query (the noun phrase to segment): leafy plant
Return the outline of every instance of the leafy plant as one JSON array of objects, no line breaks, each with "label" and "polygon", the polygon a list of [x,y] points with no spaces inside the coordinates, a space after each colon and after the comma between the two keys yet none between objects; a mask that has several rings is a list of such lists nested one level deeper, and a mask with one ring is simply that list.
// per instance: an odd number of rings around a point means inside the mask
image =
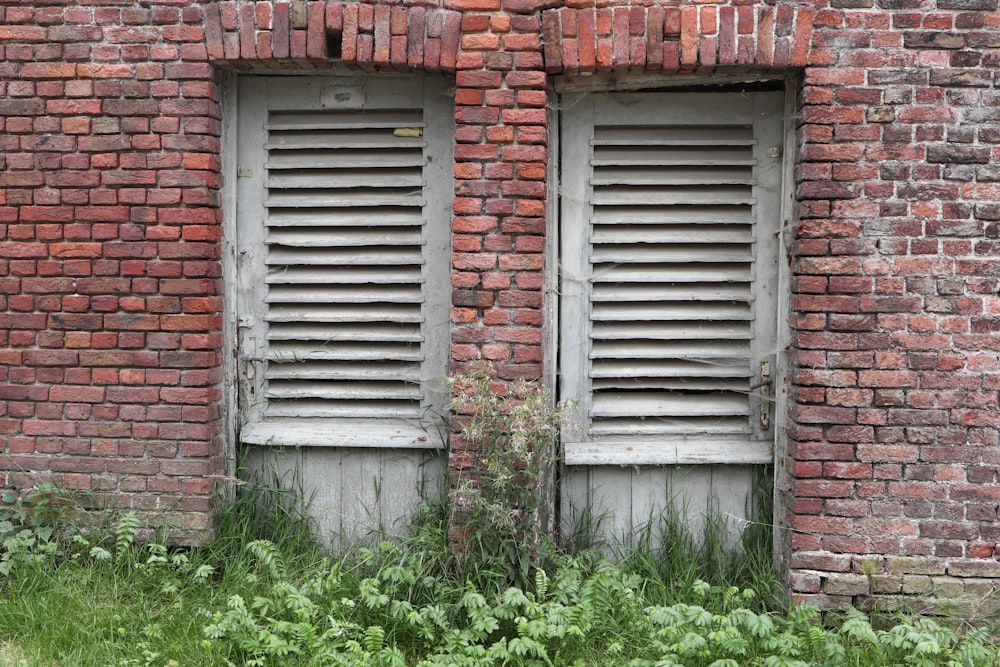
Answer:
[{"label": "leafy plant", "polygon": [[[838,619],[809,606],[789,607],[774,603],[772,571],[763,565],[768,541],[757,534],[743,540],[741,558],[762,558],[754,567],[736,567],[711,535],[696,537],[677,519],[661,527],[674,542],[655,550],[646,539],[623,561],[612,561],[598,550],[560,551],[529,523],[541,497],[532,475],[558,426],[559,413],[530,384],[497,399],[490,394],[466,394],[468,432],[487,446],[478,468],[486,485],[468,487],[473,529],[457,568],[448,560],[447,513],[440,504],[421,507],[412,537],[401,544],[384,542],[332,556],[314,543],[301,501],[269,486],[241,485],[222,513],[219,538],[212,545],[186,550],[143,539],[135,514],[117,513],[105,528],[76,533],[60,520],[58,494],[11,503],[0,509],[3,525],[0,583],[0,658],[12,655],[18,664],[133,667],[228,666],[287,667],[591,667],[611,665],[634,667],[873,667],[1000,667],[1000,648],[988,628],[958,632],[927,618],[898,616],[874,628],[868,615],[852,609]],[[462,391],[492,391],[488,374],[473,379]],[[525,513],[501,518],[505,501]]]},{"label": "leafy plant", "polygon": [[10,575],[16,567],[28,565],[40,565],[62,553],[57,538],[56,525],[50,521],[51,517],[50,507],[54,504],[52,497],[56,492],[54,487],[42,486],[25,496],[17,496],[9,492],[4,494],[0,508],[0,575]]},{"label": "leafy plant", "polygon": [[510,583],[523,584],[529,580],[531,571],[540,564],[540,550],[549,543],[538,529],[544,508],[543,467],[553,452],[569,405],[555,405],[536,382],[522,379],[506,384],[496,382],[495,371],[489,364],[472,364],[467,371],[452,378],[452,411],[458,415],[461,436],[467,444],[471,460],[470,473],[459,480],[452,498],[452,526],[461,526],[461,534],[455,545],[456,560],[461,571],[499,573]]}]

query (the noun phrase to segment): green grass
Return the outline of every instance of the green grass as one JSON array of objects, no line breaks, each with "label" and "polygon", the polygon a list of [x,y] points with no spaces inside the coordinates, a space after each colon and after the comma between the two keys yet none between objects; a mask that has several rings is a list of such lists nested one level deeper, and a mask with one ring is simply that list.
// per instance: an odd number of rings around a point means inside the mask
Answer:
[{"label": "green grass", "polygon": [[[412,538],[402,544],[381,543],[333,556],[317,546],[298,500],[257,485],[243,485],[220,518],[218,539],[209,546],[182,550],[136,541],[138,521],[124,513],[102,530],[85,534],[75,529],[49,535],[52,520],[71,516],[63,502],[0,510],[0,532],[18,540],[1,540],[0,611],[0,667],[63,666],[221,667],[235,665],[297,667],[334,665],[404,667],[566,666],[805,667],[874,667],[893,665],[988,667],[1000,665],[997,648],[984,631],[953,632],[929,619],[896,618],[880,631],[860,612],[825,618],[814,608],[787,608],[773,577],[767,531],[757,527],[745,534],[740,557],[726,553],[718,524],[708,520],[706,533],[695,538],[669,517],[648,531],[647,539],[618,563],[593,550],[566,551],[544,541],[530,545],[532,570],[513,572],[495,555],[475,563],[455,559],[446,540],[446,507],[429,505],[420,510]],[[663,548],[652,548],[654,533],[663,537]]]}]

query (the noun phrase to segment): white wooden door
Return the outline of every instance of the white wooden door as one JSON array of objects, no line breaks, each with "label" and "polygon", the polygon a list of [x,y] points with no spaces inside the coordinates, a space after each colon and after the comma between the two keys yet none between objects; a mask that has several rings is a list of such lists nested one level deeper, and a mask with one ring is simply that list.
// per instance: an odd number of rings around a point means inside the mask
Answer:
[{"label": "white wooden door", "polygon": [[235,265],[239,436],[242,444],[259,447],[252,460],[287,471],[317,503],[314,511],[328,541],[354,540],[378,528],[398,535],[417,502],[439,491],[444,477],[444,413],[449,332],[451,182],[453,145],[453,103],[444,80],[414,76],[349,75],[304,77],[248,76],[239,78],[238,105]]},{"label": "white wooden door", "polygon": [[643,526],[656,521],[671,503],[685,511],[697,532],[703,514],[717,514],[731,521],[734,533],[749,514],[754,468],[773,462],[773,389],[777,340],[778,229],[782,175],[783,94],[779,92],[725,93],[592,93],[563,100],[561,123],[559,396],[579,402],[578,424],[564,432],[561,507],[564,530],[570,530],[582,509],[603,518],[603,536],[627,542]]}]

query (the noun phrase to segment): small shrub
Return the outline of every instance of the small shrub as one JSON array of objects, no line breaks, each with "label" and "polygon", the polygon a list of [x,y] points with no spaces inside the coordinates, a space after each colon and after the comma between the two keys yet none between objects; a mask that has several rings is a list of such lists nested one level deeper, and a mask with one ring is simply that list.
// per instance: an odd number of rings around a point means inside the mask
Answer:
[{"label": "small shrub", "polygon": [[50,485],[43,485],[24,496],[18,496],[10,492],[4,494],[0,506],[0,576],[10,575],[17,567],[29,565],[42,565],[62,554],[58,538],[58,509],[62,504],[63,494]]},{"label": "small shrub", "polygon": [[522,584],[530,580],[531,571],[540,564],[540,550],[550,544],[539,528],[544,508],[543,468],[553,454],[568,405],[554,405],[537,383],[522,379],[498,387],[492,367],[485,364],[474,364],[464,373],[453,378],[451,411],[460,416],[462,438],[471,445],[472,474],[459,480],[452,498],[452,525],[461,524],[462,534],[454,546],[459,571],[500,573],[509,583]]}]

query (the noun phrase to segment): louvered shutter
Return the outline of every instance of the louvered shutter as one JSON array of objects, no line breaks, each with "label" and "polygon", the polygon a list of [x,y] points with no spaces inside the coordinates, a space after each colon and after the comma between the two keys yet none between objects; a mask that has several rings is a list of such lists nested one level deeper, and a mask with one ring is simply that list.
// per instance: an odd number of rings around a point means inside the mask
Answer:
[{"label": "louvered shutter", "polygon": [[436,446],[429,412],[441,404],[448,337],[448,215],[450,211],[450,113],[443,90],[420,79],[365,80],[254,78],[245,83],[239,93],[256,112],[241,114],[239,145],[244,145],[259,126],[258,166],[249,151],[240,151],[240,200],[241,262],[251,283],[240,316],[241,348],[248,374],[256,378],[244,391],[247,420],[241,436],[247,442],[282,444]]},{"label": "louvered shutter", "polygon": [[757,463],[771,461],[770,386],[777,327],[775,322],[776,264],[780,174],[781,94],[699,94],[633,93],[590,95],[569,104],[563,119],[561,370],[563,395],[580,401],[584,428],[570,432],[565,442],[567,463]]}]

